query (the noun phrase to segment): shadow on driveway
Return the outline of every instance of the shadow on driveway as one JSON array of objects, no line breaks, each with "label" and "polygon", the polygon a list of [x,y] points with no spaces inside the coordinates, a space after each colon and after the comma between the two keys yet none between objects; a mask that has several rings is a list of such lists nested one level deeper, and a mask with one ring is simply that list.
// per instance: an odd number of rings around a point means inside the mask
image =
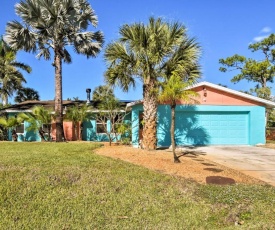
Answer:
[{"label": "shadow on driveway", "polygon": [[[201,147],[198,147],[193,150],[189,148],[184,151],[184,148],[179,149],[190,154],[189,157],[193,157],[196,158],[197,154],[201,156],[212,161],[244,173],[250,176],[257,178],[274,186],[275,186],[275,150],[261,147],[249,146],[205,146]],[[207,181],[218,181],[222,179],[216,178],[211,178]],[[209,168],[205,170],[212,170]]]}]

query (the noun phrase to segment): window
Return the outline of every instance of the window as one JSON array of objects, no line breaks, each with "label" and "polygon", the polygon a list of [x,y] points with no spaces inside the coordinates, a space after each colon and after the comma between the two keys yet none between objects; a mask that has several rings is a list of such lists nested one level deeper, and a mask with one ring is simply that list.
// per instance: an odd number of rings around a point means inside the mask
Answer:
[{"label": "window", "polygon": [[102,123],[97,123],[97,133],[105,133],[106,132],[104,126],[106,127],[107,126]]},{"label": "window", "polygon": [[122,123],[123,125],[123,115],[121,114],[117,114],[119,115],[116,115],[113,122],[114,122],[113,126],[114,125],[113,129],[115,130],[111,130],[117,133],[118,132],[118,128],[121,127]]},{"label": "window", "polygon": [[106,133],[107,121],[107,119],[105,118],[99,118],[101,119],[97,119],[96,124],[96,132],[99,133]]},{"label": "window", "polygon": [[24,123],[21,123],[20,125],[15,128],[16,133],[24,133]]}]

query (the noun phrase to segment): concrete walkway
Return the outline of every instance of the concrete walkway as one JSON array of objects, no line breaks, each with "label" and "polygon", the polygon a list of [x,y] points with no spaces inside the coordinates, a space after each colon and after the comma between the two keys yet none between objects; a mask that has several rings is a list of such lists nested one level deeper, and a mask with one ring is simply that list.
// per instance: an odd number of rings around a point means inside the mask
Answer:
[{"label": "concrete walkway", "polygon": [[206,147],[199,147],[194,149],[194,151],[200,151],[204,157],[222,165],[238,170],[248,175],[252,176],[268,183],[275,186],[275,150],[261,147],[249,146],[208,146]]}]

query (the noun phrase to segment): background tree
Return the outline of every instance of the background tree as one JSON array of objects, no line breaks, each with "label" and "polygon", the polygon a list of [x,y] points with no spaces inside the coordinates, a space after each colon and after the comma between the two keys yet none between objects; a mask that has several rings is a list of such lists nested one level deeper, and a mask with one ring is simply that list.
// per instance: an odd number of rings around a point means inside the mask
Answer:
[{"label": "background tree", "polygon": [[96,26],[98,21],[94,12],[87,0],[34,0],[23,0],[15,6],[16,14],[22,19],[23,23],[16,21],[8,22],[6,29],[5,41],[13,48],[17,50],[22,50],[34,53],[38,52],[37,57],[39,58],[43,57],[49,61],[51,54],[50,50],[53,49],[54,57],[53,65],[55,69],[55,98],[56,130],[56,141],[62,141],[63,128],[62,87],[62,60],[66,63],[72,63],[72,58],[65,46],[71,45],[77,54],[85,54],[87,58],[96,56],[102,48],[103,36],[101,32],[86,32],[90,24]]},{"label": "background tree", "polygon": [[130,87],[135,87],[136,81],[137,79],[141,80],[143,87],[143,104],[144,112],[143,145],[145,149],[155,149],[157,144],[156,137],[157,120],[158,90],[158,80],[161,75],[163,63],[172,55],[176,47],[181,44],[184,34],[185,36],[186,31],[185,27],[178,23],[169,23],[165,22],[160,18],[154,19],[156,18],[151,17],[148,24],[146,25],[142,23],[135,23],[131,25],[126,24],[121,27],[119,32],[120,36],[119,40],[111,43],[107,47],[105,53],[105,59],[107,62],[108,68],[105,74],[106,80],[110,85],[116,85],[120,87],[125,91],[128,91]]},{"label": "background tree", "polygon": [[40,99],[40,97],[38,91],[37,91],[32,88],[26,87],[22,87],[17,90],[16,95],[14,99],[14,100],[16,103],[20,103],[25,101],[32,100],[39,101]]},{"label": "background tree", "polygon": [[115,97],[113,90],[110,86],[104,85],[99,85],[101,86],[96,87],[93,92],[92,96],[92,100],[95,101],[101,101],[105,99],[107,97]]},{"label": "background tree", "polygon": [[[47,109],[42,106],[35,106],[32,110],[32,112],[30,113],[22,113],[18,114],[18,116],[21,120],[26,121],[30,124],[26,130],[29,131],[33,131],[38,132],[42,141],[50,141],[51,139],[51,124],[53,119],[53,115],[51,110]],[[45,130],[43,129],[46,124],[46,127],[48,135],[47,137],[44,136]]]},{"label": "background tree", "polygon": [[83,122],[85,121],[93,118],[93,115],[89,112],[89,108],[87,105],[77,106],[79,105],[75,105],[73,106],[68,108],[65,115],[65,119],[69,120],[73,122],[73,126],[74,134],[77,139],[78,140],[82,140],[82,134]]},{"label": "background tree", "polygon": [[240,73],[234,76],[231,81],[236,83],[244,79],[248,81],[255,82],[257,86],[249,91],[255,93],[259,97],[269,100],[271,95],[270,87],[267,85],[268,81],[272,83],[275,75],[275,35],[271,34],[270,36],[266,38],[259,42],[249,45],[249,49],[253,52],[260,51],[265,57],[261,60],[257,60],[249,58],[236,54],[232,56],[225,59],[220,59],[219,61],[224,67],[220,67],[220,71],[225,72],[234,70],[238,70]]},{"label": "background tree", "polygon": [[[114,140],[119,141],[119,139],[118,135],[121,135],[125,133],[122,133],[127,131],[122,127],[126,128],[127,127],[122,124],[124,124],[124,119],[127,114],[125,110],[125,108],[122,108],[120,102],[113,96],[109,96],[104,99],[104,101],[103,99],[99,105],[99,110],[96,116],[98,122],[99,121],[103,126],[104,132],[107,136],[109,141],[109,145],[111,146],[111,144]],[[108,129],[108,123],[110,124]]]},{"label": "background tree", "polygon": [[3,105],[7,105],[8,101],[8,97],[12,96],[15,91],[22,87],[22,82],[26,82],[26,81],[23,75],[19,70],[23,70],[30,74],[31,70],[31,67],[23,63],[17,62],[16,59],[16,51],[12,50],[1,37],[0,40],[0,94],[3,104]]}]

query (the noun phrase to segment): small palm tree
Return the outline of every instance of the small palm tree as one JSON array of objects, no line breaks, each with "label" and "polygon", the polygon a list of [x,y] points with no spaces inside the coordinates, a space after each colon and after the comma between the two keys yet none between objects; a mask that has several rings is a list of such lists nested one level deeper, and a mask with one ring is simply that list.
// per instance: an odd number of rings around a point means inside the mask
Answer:
[{"label": "small palm tree", "polygon": [[108,65],[108,68],[105,74],[107,82],[111,85],[116,85],[120,87],[125,91],[129,91],[130,87],[135,87],[136,81],[137,79],[141,80],[143,87],[143,105],[144,111],[143,115],[145,120],[143,131],[143,145],[145,149],[155,149],[157,144],[156,137],[157,122],[158,88],[158,83],[159,79],[162,75],[162,65],[171,57],[175,50],[181,43],[185,36],[186,30],[184,26],[178,23],[169,23],[165,22],[160,18],[156,18],[151,17],[148,24],[146,25],[142,23],[135,23],[131,25],[126,24],[122,26],[119,32],[121,36],[119,40],[108,45],[105,52],[105,59]]},{"label": "small palm tree", "polygon": [[196,41],[185,36],[181,44],[177,48],[170,59],[165,63],[163,67],[164,71],[164,83],[163,81],[159,99],[162,103],[163,102],[169,103],[171,108],[171,142],[174,159],[175,164],[176,163],[180,162],[175,152],[175,111],[178,100],[185,103],[197,102],[195,99],[197,95],[196,93],[186,88],[196,83],[201,74],[200,67],[198,63],[200,55],[200,47]]},{"label": "small palm tree", "polygon": [[[6,131],[7,132],[9,130],[13,132],[14,133],[16,133],[15,130],[16,127],[20,125],[23,121],[21,118],[17,117],[7,117],[9,118],[4,117],[0,117],[0,124]],[[15,140],[13,136],[12,135],[13,140],[14,140],[17,141],[17,137],[16,136],[16,140]]]},{"label": "small palm tree", "polygon": [[171,108],[171,125],[170,129],[171,141],[172,149],[175,163],[179,163],[180,161],[177,156],[175,150],[176,145],[175,142],[175,112],[176,106],[178,101],[182,101],[186,103],[190,103],[191,101],[195,101],[195,97],[197,96],[197,93],[191,90],[186,90],[188,89],[186,88],[190,86],[190,82],[183,82],[181,76],[180,76],[175,72],[174,71],[172,75],[163,85],[163,87],[159,97],[159,100],[162,102],[169,103]]},{"label": "small palm tree", "polygon": [[0,95],[4,106],[8,103],[8,97],[12,96],[13,92],[17,90],[22,87],[22,83],[26,81],[23,75],[19,70],[23,70],[30,74],[31,70],[31,67],[23,63],[17,62],[16,59],[16,51],[12,50],[1,37],[0,40]]},{"label": "small palm tree", "polygon": [[14,100],[17,103],[19,103],[30,100],[34,100],[39,101],[40,99],[40,97],[38,91],[35,90],[31,88],[27,87],[22,87],[24,88],[19,88],[16,93],[16,97],[15,95]]},{"label": "small palm tree", "polygon": [[[46,109],[42,106],[34,106],[31,113],[22,113],[18,114],[18,117],[22,120],[27,121],[29,124],[27,131],[38,131],[39,134],[42,141],[51,140],[51,125],[53,117],[52,112],[51,110]],[[47,131],[48,135],[47,140],[46,137],[44,135],[43,125],[47,125]]]},{"label": "small palm tree", "polygon": [[101,32],[86,32],[90,24],[96,26],[98,21],[96,16],[88,1],[84,0],[23,0],[15,6],[16,13],[22,19],[23,24],[17,21],[8,22],[6,29],[5,41],[13,48],[17,50],[22,50],[34,53],[38,52],[37,57],[42,57],[46,60],[50,60],[52,50],[54,54],[54,58],[53,65],[55,69],[55,103],[56,125],[56,141],[63,141],[63,128],[62,87],[62,60],[66,63],[72,63],[72,58],[65,46],[71,45],[77,54],[82,54],[87,56],[87,58],[96,56],[102,48],[103,42],[103,36]]},{"label": "small palm tree", "polygon": [[[73,122],[73,128],[75,137],[77,137],[77,140],[82,140],[82,132],[83,122],[92,118],[92,114],[88,112],[89,108],[87,105],[77,106],[79,105],[75,105],[73,106],[68,108],[65,115],[65,119],[69,120]],[[79,134],[79,130],[77,124],[79,124],[80,129],[81,129]]]}]

